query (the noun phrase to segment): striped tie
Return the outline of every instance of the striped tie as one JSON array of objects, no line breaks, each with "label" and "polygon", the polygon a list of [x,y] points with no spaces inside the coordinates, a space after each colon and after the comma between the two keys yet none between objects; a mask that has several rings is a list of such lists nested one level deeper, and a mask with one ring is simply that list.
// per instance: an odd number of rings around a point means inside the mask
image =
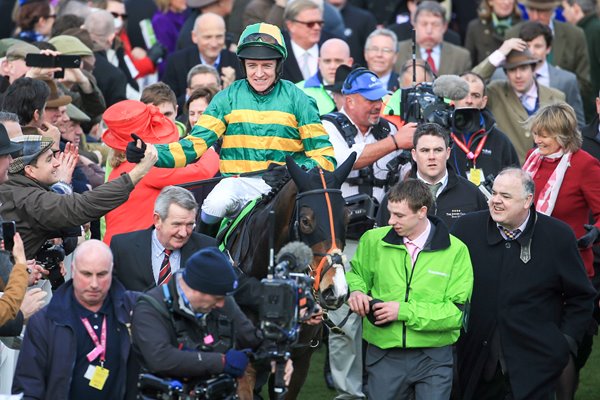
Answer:
[{"label": "striped tie", "polygon": [[172,250],[166,249],[164,251],[165,255],[160,267],[158,281],[157,287],[158,286],[168,283],[171,277],[170,255],[172,254]]}]

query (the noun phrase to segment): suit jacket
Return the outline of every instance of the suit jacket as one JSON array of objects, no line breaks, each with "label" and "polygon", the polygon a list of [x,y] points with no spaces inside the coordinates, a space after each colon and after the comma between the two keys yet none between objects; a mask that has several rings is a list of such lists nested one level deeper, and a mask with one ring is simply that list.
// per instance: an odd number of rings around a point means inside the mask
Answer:
[{"label": "suit jacket", "polygon": [[583,140],[582,149],[589,153],[594,157],[600,161],[600,139],[596,136],[598,136],[599,121],[598,115],[591,124],[583,128],[582,131]]},{"label": "suit jacket", "polygon": [[93,72],[98,87],[104,96],[107,108],[116,103],[127,99],[126,93],[127,79],[123,71],[109,62],[104,51],[95,51],[96,60]]},{"label": "suit jacket", "polygon": [[[437,76],[448,74],[460,74],[471,69],[471,58],[470,53],[466,49],[444,41],[441,48],[440,64],[437,68]],[[399,43],[399,55],[396,64],[396,71],[400,71],[402,66],[407,61],[412,58],[412,40],[406,40]],[[417,58],[421,59],[419,46],[417,44],[416,52]]]},{"label": "suit jacket", "polygon": [[569,71],[561,69],[550,64],[548,64],[549,72],[549,79],[550,87],[559,90],[565,94],[566,102],[574,108],[579,126],[581,129],[585,124],[585,118],[582,99],[578,85],[577,78],[575,74]]},{"label": "suit jacket", "polygon": [[[191,68],[201,63],[200,58],[200,53],[196,45],[174,52],[168,57],[167,64],[163,80],[167,84],[168,84],[175,93],[177,97],[184,95],[187,87],[187,74]],[[221,59],[217,69],[220,75],[223,67],[229,66],[234,68],[236,73],[236,80],[243,77],[241,66],[237,57],[234,53],[224,48],[220,53]]]},{"label": "suit jacket", "polygon": [[[144,291],[156,286],[152,270],[151,251],[153,226],[152,228],[116,235],[112,239],[110,245],[114,259],[114,273],[127,290]],[[187,243],[181,249],[181,266],[182,268],[189,257],[197,251],[205,247],[216,246],[216,242],[214,238],[194,232]]]},{"label": "suit jacket", "polygon": [[366,62],[364,56],[364,49],[366,40],[369,34],[376,29],[377,22],[374,16],[370,12],[347,3],[340,11],[346,28],[344,32],[344,40],[349,44],[351,55],[354,59],[354,63],[365,66]]}]

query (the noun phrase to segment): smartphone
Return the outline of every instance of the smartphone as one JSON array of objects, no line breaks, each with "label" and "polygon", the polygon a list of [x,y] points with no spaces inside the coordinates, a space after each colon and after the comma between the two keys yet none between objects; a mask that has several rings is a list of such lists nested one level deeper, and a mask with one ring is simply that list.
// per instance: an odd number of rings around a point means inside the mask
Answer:
[{"label": "smartphone", "polygon": [[5,250],[11,252],[14,246],[14,237],[16,230],[16,225],[14,221],[7,222],[2,222],[2,232]]},{"label": "smartphone", "polygon": [[50,68],[54,68],[55,64],[54,56],[50,55],[40,54],[35,54],[31,53],[26,55],[25,61],[27,66],[31,67]]}]

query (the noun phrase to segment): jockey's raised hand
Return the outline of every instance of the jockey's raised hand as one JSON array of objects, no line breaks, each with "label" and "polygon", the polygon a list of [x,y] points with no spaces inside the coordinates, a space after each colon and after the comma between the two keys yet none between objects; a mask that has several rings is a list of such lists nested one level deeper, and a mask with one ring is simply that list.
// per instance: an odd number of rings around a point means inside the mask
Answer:
[{"label": "jockey's raised hand", "polygon": [[128,162],[134,163],[138,163],[144,158],[144,154],[146,150],[146,143],[136,134],[132,132],[131,136],[133,140],[129,142],[126,148],[126,158]]}]

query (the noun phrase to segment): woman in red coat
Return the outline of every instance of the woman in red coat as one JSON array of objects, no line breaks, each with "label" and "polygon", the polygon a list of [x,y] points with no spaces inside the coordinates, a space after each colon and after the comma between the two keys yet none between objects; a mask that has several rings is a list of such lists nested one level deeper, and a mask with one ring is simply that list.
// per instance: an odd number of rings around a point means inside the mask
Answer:
[{"label": "woman in red coat", "polygon": [[[153,167],[139,183],[131,193],[127,201],[106,215],[106,231],[103,239],[108,245],[113,235],[149,228],[153,223],[154,202],[163,187],[211,178],[218,172],[219,164],[219,155],[210,148],[198,161],[181,168],[161,168]],[[123,173],[130,171],[135,165],[127,161],[125,157],[125,149],[131,138],[131,133],[136,133],[144,142],[154,144],[175,142],[179,139],[178,130],[173,122],[160,113],[158,107],[133,100],[124,100],[108,108],[104,114],[103,118],[108,127],[102,138],[105,144],[113,149],[110,164],[113,169],[110,173],[108,180],[116,179]]]},{"label": "woman in red coat", "polygon": [[[534,200],[537,211],[561,220],[570,226],[578,239],[579,250],[590,278],[594,275],[592,245],[599,240],[600,226],[600,161],[581,149],[582,136],[578,129],[574,109],[566,103],[556,103],[542,108],[528,120],[529,126],[537,148],[529,152],[523,167],[532,177],[535,183],[535,193]],[[583,366],[591,350],[591,337],[588,333],[581,344],[574,363],[572,359],[560,378],[557,389],[557,399],[572,399],[576,390],[577,373]],[[595,224],[589,225],[590,213]],[[595,321],[590,321],[592,327]]]},{"label": "woman in red coat", "polygon": [[[582,137],[578,130],[575,115],[572,107],[564,102],[544,107],[529,119],[529,125],[537,148],[530,151],[523,167],[533,178],[536,189],[534,199],[537,211],[563,221],[571,227],[579,241],[580,251],[589,277],[594,276],[592,244],[597,240],[600,226],[600,162],[588,153],[581,149]],[[594,225],[589,225],[590,211],[593,215]]]}]

